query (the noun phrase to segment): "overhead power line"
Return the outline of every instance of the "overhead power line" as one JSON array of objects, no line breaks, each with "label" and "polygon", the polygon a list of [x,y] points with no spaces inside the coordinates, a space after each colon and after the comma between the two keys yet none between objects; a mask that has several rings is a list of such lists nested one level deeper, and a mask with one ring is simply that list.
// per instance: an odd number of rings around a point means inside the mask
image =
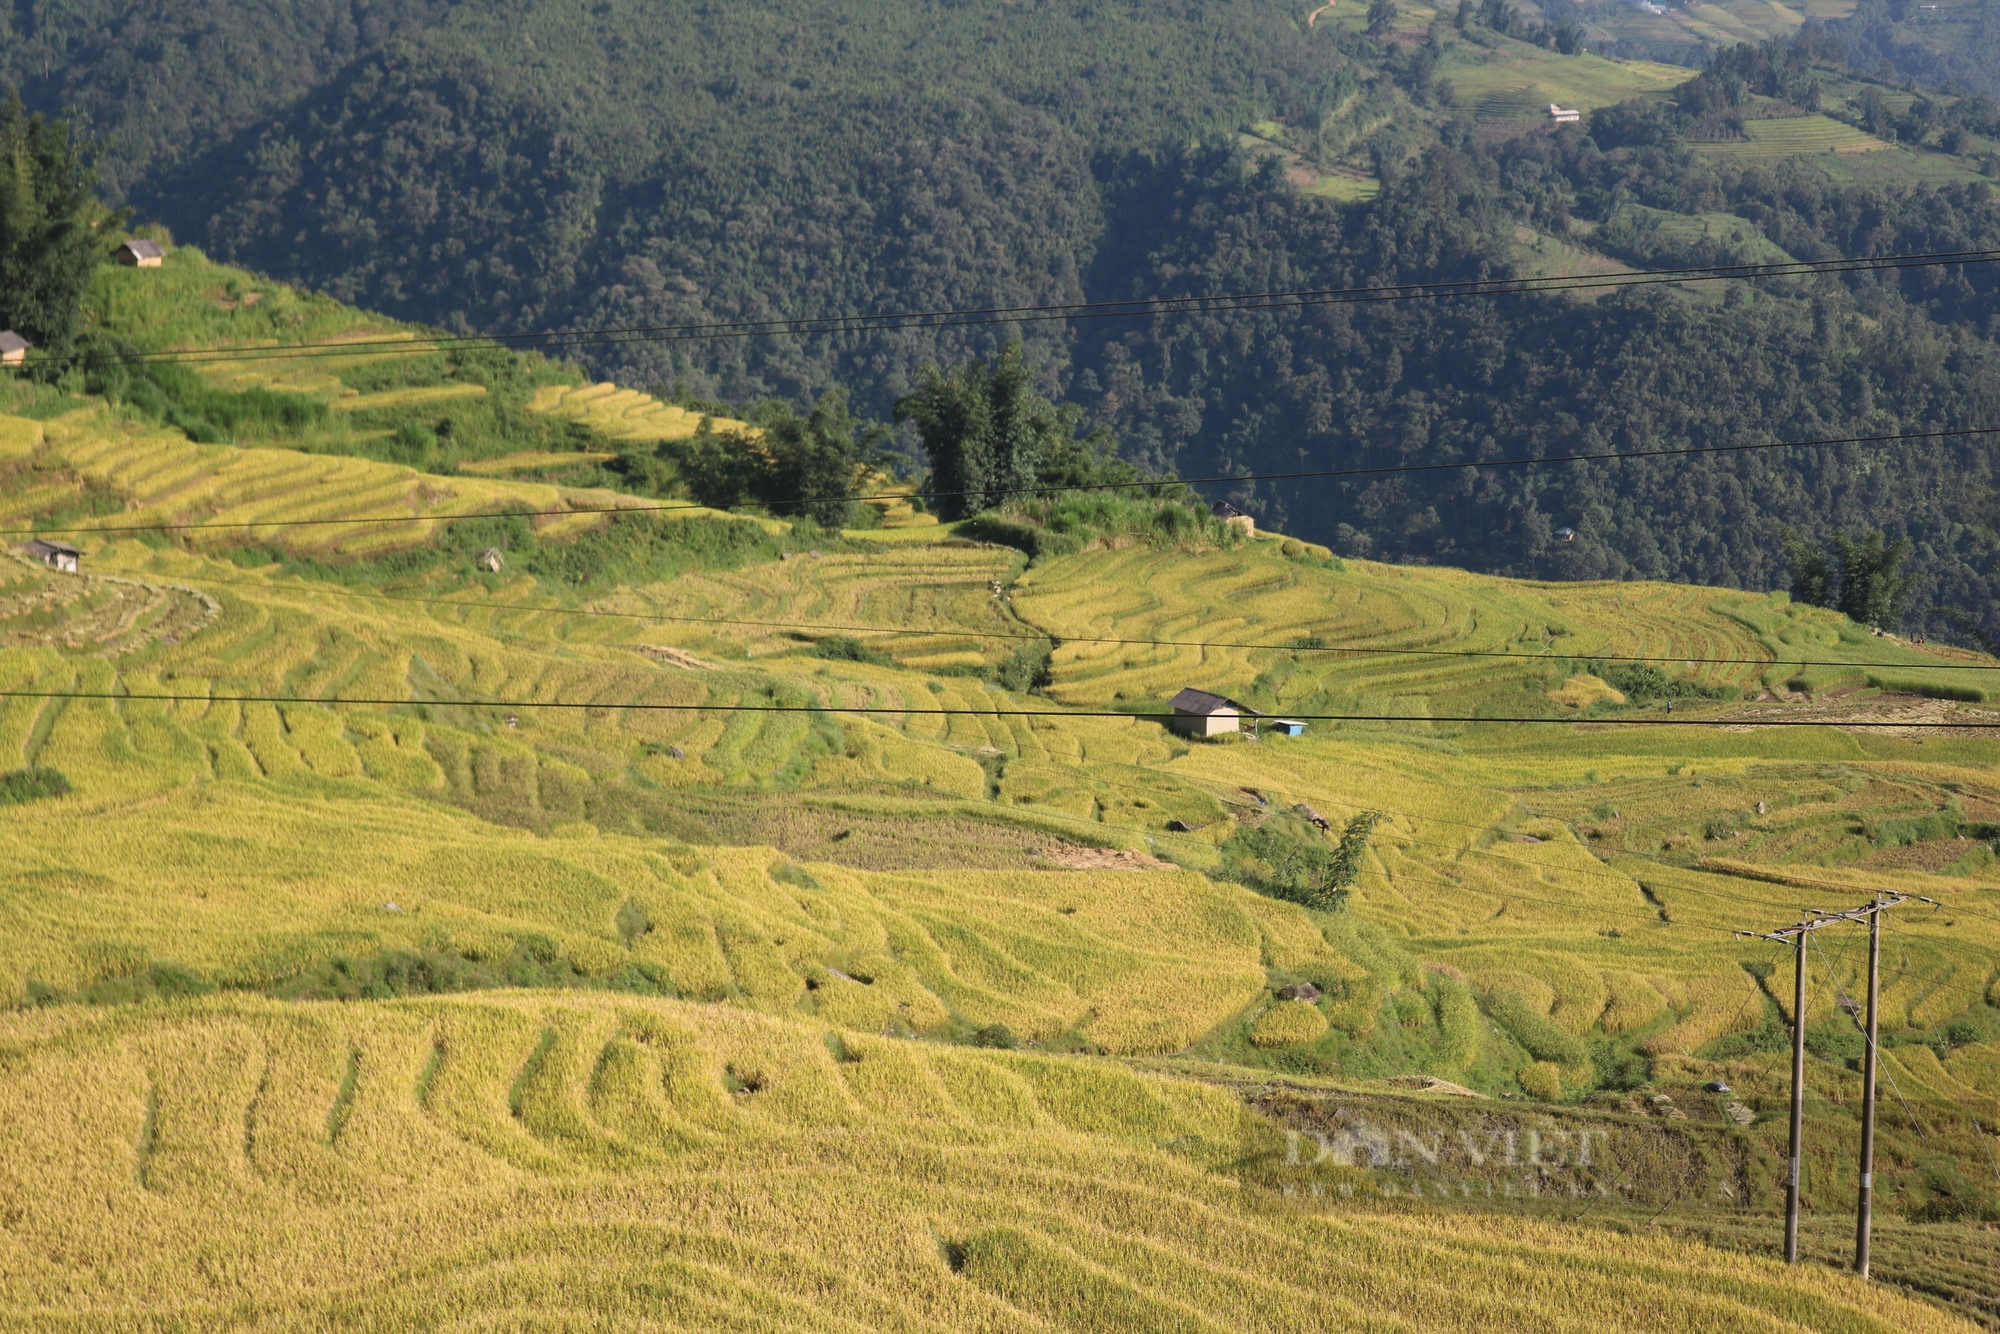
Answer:
[{"label": "overhead power line", "polygon": [[[985,718],[1114,719],[1163,722],[1176,716],[1168,713],[1078,709],[958,709],[894,705],[691,703],[597,700],[556,700],[430,699],[355,697],[333,698],[281,695],[190,695],[161,692],[71,691],[4,689],[0,698],[124,701],[182,704],[249,703],[398,707],[419,706],[515,710],[576,709],[612,711],[870,715],[893,715]],[[1297,713],[1283,716],[1300,721],[1344,722],[1702,727],[1825,727],[1922,730],[2000,730],[2000,722],[1940,722],[1789,719],[1727,717],[1698,719],[1619,717],[1568,718],[1456,715],[1415,717],[1400,715]]]},{"label": "overhead power line", "polygon": [[[1415,464],[1384,465],[1184,478],[1155,478],[1135,481],[1014,487],[975,491],[924,493],[931,498],[991,497],[1128,490],[1263,481],[1287,481],[1654,458],[1734,454],[1760,451],[1843,446],[1866,446],[2000,434],[2000,427],[1967,427],[1950,429],[1793,441],[1759,442],[1548,456]],[[423,521],[444,523],[493,518],[529,519],[717,510],[689,500],[543,510],[515,509],[451,513],[281,519],[212,520],[110,525],[51,526],[0,530],[0,536],[77,535],[208,530],[383,525]],[[855,501],[908,499],[907,491],[853,497]],[[808,503],[806,497],[772,503],[775,510]]]},{"label": "overhead power line", "polygon": [[[894,331],[899,329],[1213,314],[1391,301],[1452,299],[1615,288],[1696,281],[1746,280],[1985,263],[2000,259],[2000,250],[1987,249],[1751,264],[1700,266],[1621,273],[1318,288],[995,307],[542,330],[515,334],[456,335],[443,333],[258,347],[239,345],[220,348],[137,353],[140,361],[284,360],[305,357],[346,355],[385,348],[426,352],[486,343],[512,349],[585,347],[637,342],[673,342]],[[127,360],[86,353],[69,358],[75,365],[96,360]]]},{"label": "overhead power line", "polygon": [[[1861,670],[2000,670],[2000,663],[1891,663],[1743,658],[1691,658],[1670,653],[1642,654],[1585,651],[1528,653],[1503,650],[1451,650],[1247,641],[1207,641],[1079,635],[1053,631],[982,630],[963,627],[924,628],[775,621],[746,618],[578,608],[382,592],[365,592],[345,585],[331,585],[336,590],[361,599],[459,607],[469,610],[510,611],[695,625],[725,625],[776,630],[790,634],[877,634],[888,636],[998,639],[1009,641],[1167,648],[1269,650],[1368,657],[1486,658],[1548,662],[1565,660],[1646,663],[1685,663],[1692,666],[1828,667]],[[200,578],[202,585],[255,588],[269,592],[282,591],[268,581]]]}]

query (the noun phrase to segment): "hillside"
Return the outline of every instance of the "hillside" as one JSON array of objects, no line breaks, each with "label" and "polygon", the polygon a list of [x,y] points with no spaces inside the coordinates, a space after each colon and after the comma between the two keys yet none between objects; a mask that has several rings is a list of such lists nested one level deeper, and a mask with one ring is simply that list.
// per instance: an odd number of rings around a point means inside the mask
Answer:
[{"label": "hillside", "polygon": [[[174,267],[104,273],[92,300],[101,329],[179,352],[208,398],[183,385],[158,410],[17,377],[0,382],[0,527],[68,534],[85,552],[78,576],[12,558],[0,591],[1,738],[0,1049],[0,1309],[24,1325],[285,1327],[325,1315],[391,1329],[528,1312],[556,1324],[892,1328],[1959,1328],[2000,1318],[1985,1172],[2000,1111],[2000,782],[1994,775],[2000,664],[1878,635],[1783,597],[1664,583],[1544,583],[1339,558],[1294,538],[1161,524],[1033,558],[895,505],[844,532],[572,484],[685,418],[560,364],[486,348],[398,350],[412,330],[183,254]],[[1772,1263],[1785,1119],[1787,966],[1772,945],[1731,936],[1886,887],[1940,901],[1897,918],[1885,988],[1878,1287],[1838,1273],[1854,1172],[1856,938],[1829,938],[1811,981],[1807,1268]],[[1187,684],[1311,720],[1304,736],[1191,740],[1161,726],[1162,700]],[[1299,873],[1363,812],[1378,813],[1344,900],[1304,894]],[[447,411],[421,469],[368,454]],[[243,438],[202,443],[162,419],[198,403]],[[289,361],[281,343],[310,336],[367,350]]]},{"label": "hillside", "polygon": [[[741,405],[846,388],[863,415],[885,420],[925,363],[960,364],[1021,337],[1044,391],[1076,403],[1141,466],[1198,477],[1507,458],[1868,436],[1984,423],[1977,383],[1992,361],[1990,265],[1492,301],[1221,311],[1193,318],[969,323],[709,339],[658,334],[682,325],[1450,280],[1992,248],[2000,217],[1986,178],[2000,158],[2000,116],[1971,73],[1983,40],[1961,10],[1889,14],[1843,6],[1311,5],[886,5],[870,0],[699,7],[271,3],[256,12],[102,0],[0,17],[0,79],[103,136],[106,196],[220,258],[405,319],[487,334],[601,328],[656,331],[579,349],[592,375],[662,399]],[[1978,447],[1950,441],[1551,469],[1452,471],[1271,493],[1245,482],[1233,501],[1273,526],[1348,554],[1534,578],[1653,578],[1763,590],[1783,584],[1785,523],[1814,540],[1875,528],[1911,542],[1921,583],[1910,631],[1959,634],[1926,610],[1941,605],[2000,635],[1991,480]],[[1784,86],[1693,74],[1763,38],[1801,64]],[[1957,63],[1885,75],[1875,50],[1885,22],[1898,60],[1916,28]],[[1583,109],[1588,124],[1552,130],[1548,103]],[[1567,525],[1587,540],[1559,550],[1546,535]],[[1947,472],[1965,483],[1948,497],[1926,483]]]}]

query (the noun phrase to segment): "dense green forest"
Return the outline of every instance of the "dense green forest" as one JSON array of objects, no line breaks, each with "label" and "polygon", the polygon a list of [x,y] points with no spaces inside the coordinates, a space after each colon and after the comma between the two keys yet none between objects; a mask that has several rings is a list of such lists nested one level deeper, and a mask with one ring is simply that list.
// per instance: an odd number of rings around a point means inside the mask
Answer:
[{"label": "dense green forest", "polygon": [[[1883,55],[1861,39],[1877,1],[1788,45],[1730,51],[1671,99],[1609,107],[1561,133],[1484,134],[1433,70],[1449,44],[1565,46],[1562,13],[1539,27],[1499,5],[1462,6],[1456,22],[1401,30],[1392,6],[1366,23],[1304,25],[1302,8],[1263,0],[994,0],[984,3],[800,0],[742,5],[496,0],[446,6],[269,0],[257,10],[96,0],[58,10],[22,2],[0,12],[0,74],[40,109],[70,108],[101,145],[106,195],[218,255],[371,307],[453,328],[498,331],[972,307],[1525,273],[1521,235],[1558,238],[1640,267],[1726,261],[1779,250],[1803,258],[1981,247],[2000,237],[2000,205],[1983,183],[1844,183],[1784,160],[1702,154],[1689,141],[1741,135],[1743,118],[1813,104],[1819,80]],[[1129,461],[1185,476],[1424,463],[1462,465],[1445,471],[1210,492],[1345,553],[1553,577],[1658,576],[1754,587],[1787,585],[1786,523],[1810,540],[1877,529],[1911,544],[1915,612],[1944,603],[2000,634],[1991,449],[1972,440],[1520,469],[1480,466],[1501,457],[1867,435],[1994,422],[1995,273],[1960,267],[1704,287],[1086,322],[621,345],[587,353],[599,373],[725,402],[780,396],[804,407],[841,388],[862,417],[887,422],[930,364],[951,370],[1019,339],[1038,392],[1082,408],[1081,429],[1108,428]],[[1252,122],[1296,127],[1369,169],[1380,194],[1345,205],[1300,189],[1278,158],[1245,150],[1236,132]],[[2000,132],[2000,109],[1983,97],[1888,100],[1872,93],[1869,128],[1908,141]],[[1693,215],[1733,217],[1733,231],[1670,225]],[[904,424],[899,447],[920,462],[915,423]]]},{"label": "dense green forest", "polygon": [[[1986,610],[1995,592],[1991,446],[1976,438],[1934,446],[1852,447],[1525,469],[1481,469],[1482,459],[1833,437],[1995,422],[1996,350],[1984,334],[1994,278],[1980,269],[1908,271],[1897,280],[1774,282],[1706,297],[1647,287],[1588,303],[1553,296],[1259,312],[1091,331],[1076,349],[1078,397],[1116,430],[1132,457],[1184,473],[1463,462],[1457,471],[1241,488],[1236,501],[1347,553],[1560,577],[1667,577],[1777,589],[1790,579],[1780,520],[1816,533],[1876,526],[1910,538],[1935,600]],[[1800,255],[1991,246],[2000,215],[1984,185],[1906,193],[1828,190],[1801,175],[1714,172],[1674,140],[1667,126],[1657,147],[1603,151],[1588,136],[1526,139],[1494,152],[1449,144],[1427,157],[1373,208],[1342,215],[1234,168],[1225,154],[1189,154],[1134,217],[1146,229],[1121,248],[1145,259],[1103,279],[1102,291],[1207,291],[1475,276],[1496,267],[1496,234],[1518,223],[1597,218],[1608,232],[1623,210],[1676,204],[1731,208]],[[1646,259],[1664,264],[1714,262],[1714,255],[1654,239]],[[1560,525],[1580,530],[1575,543],[1552,540]]]}]

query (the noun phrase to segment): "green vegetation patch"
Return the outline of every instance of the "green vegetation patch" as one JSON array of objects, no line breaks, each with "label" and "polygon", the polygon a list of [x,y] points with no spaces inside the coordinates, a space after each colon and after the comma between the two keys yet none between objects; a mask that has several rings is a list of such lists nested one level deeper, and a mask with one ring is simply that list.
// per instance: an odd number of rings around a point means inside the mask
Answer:
[{"label": "green vegetation patch", "polygon": [[1346,907],[1351,887],[1360,874],[1370,832],[1383,816],[1369,811],[1351,819],[1335,842],[1309,819],[1293,816],[1280,816],[1242,827],[1223,845],[1224,873],[1271,894],[1326,912],[1340,912]]},{"label": "green vegetation patch", "polygon": [[61,770],[46,766],[24,768],[0,774],[0,806],[22,804],[69,794],[73,789],[68,779]]}]

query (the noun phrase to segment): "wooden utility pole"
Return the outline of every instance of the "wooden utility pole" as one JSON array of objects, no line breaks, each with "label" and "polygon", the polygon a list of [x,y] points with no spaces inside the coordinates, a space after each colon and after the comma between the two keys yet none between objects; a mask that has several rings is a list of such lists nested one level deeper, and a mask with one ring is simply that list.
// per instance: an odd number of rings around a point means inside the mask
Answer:
[{"label": "wooden utility pole", "polygon": [[1871,1220],[1877,1002],[1879,998],[1879,934],[1881,913],[1916,896],[1878,894],[1870,904],[1837,913],[1811,912],[1797,924],[1767,932],[1737,932],[1737,937],[1754,937],[1793,946],[1795,953],[1795,982],[1792,1024],[1793,1051],[1786,1203],[1785,1262],[1798,1263],[1803,1151],[1805,1068],[1804,1015],[1806,1002],[1807,948],[1810,933],[1822,927],[1841,922],[1868,920],[1871,928],[1870,970],[1861,1182],[1858,1210],[1856,1269],[1866,1276]]},{"label": "wooden utility pole", "polygon": [[1878,895],[1869,914],[1870,930],[1863,1111],[1858,1190],[1855,1271],[1865,1279],[1869,1276],[1872,1223],[1872,1187],[1877,1087],[1877,1048],[1881,919],[1886,906]]},{"label": "wooden utility pole", "polygon": [[1803,1138],[1805,1048],[1803,1015],[1806,1002],[1807,939],[1812,928],[1803,921],[1795,932],[1795,989],[1792,1019],[1793,1037],[1789,1151],[1786,1204],[1785,1259],[1787,1263],[1797,1263]]}]

